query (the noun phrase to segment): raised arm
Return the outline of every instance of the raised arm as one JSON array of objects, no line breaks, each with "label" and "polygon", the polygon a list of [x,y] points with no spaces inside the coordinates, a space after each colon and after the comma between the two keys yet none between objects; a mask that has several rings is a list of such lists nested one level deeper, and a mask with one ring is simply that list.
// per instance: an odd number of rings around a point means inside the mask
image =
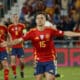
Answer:
[{"label": "raised arm", "polygon": [[73,37],[78,37],[79,36],[80,38],[80,33],[78,32],[66,31],[64,31],[64,35],[66,36]]}]

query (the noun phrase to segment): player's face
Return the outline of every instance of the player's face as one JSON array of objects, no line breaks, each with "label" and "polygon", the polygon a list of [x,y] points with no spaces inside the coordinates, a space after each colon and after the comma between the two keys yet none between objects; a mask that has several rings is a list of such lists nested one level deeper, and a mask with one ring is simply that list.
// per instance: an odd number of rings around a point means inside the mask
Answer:
[{"label": "player's face", "polygon": [[36,21],[37,26],[44,26],[46,19],[45,15],[41,14],[39,14],[38,16],[37,14]]},{"label": "player's face", "polygon": [[18,22],[19,20],[19,18],[17,14],[16,14],[14,15],[13,16],[13,22]]}]

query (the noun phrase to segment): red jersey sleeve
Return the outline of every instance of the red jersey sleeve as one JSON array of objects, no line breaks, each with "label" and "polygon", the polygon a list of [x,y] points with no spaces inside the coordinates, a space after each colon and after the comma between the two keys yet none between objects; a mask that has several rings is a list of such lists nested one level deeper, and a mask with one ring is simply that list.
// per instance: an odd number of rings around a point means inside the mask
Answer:
[{"label": "red jersey sleeve", "polygon": [[32,34],[33,36],[32,32],[33,33],[31,29],[30,31],[23,35],[22,37],[24,41],[31,40],[32,38]]},{"label": "red jersey sleeve", "polygon": [[25,24],[19,23],[19,24],[24,30],[26,28]]},{"label": "red jersey sleeve", "polygon": [[64,31],[58,30],[52,30],[51,32],[53,36],[63,37],[64,35]]}]

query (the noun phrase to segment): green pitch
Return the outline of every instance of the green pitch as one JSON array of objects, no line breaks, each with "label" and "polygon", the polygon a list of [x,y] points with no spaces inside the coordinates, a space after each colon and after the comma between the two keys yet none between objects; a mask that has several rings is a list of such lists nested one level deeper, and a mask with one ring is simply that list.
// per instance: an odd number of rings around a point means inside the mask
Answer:
[{"label": "green pitch", "polygon": [[[56,79],[57,80],[80,80],[80,67],[60,67],[59,66],[58,71],[61,75],[61,77]],[[17,68],[17,79],[15,80],[35,80],[33,74],[34,70],[32,66],[25,66],[25,71],[24,69],[25,74],[25,78],[23,79],[21,79],[20,75],[20,71],[18,66]],[[12,70],[10,68],[10,72],[9,76],[10,80],[14,80],[12,73]],[[3,71],[0,71],[0,80],[3,80]],[[44,80],[45,80],[45,79],[44,78]]]}]

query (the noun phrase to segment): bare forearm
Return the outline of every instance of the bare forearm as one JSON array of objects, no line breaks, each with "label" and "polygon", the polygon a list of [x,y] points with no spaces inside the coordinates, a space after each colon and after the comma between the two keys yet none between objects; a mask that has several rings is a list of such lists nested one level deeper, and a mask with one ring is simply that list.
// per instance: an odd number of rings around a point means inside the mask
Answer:
[{"label": "bare forearm", "polygon": [[78,32],[66,31],[64,31],[64,35],[66,36],[75,37],[80,37],[80,33]]},{"label": "bare forearm", "polygon": [[15,45],[20,43],[24,40],[20,39],[16,39],[8,43],[9,46]]}]

